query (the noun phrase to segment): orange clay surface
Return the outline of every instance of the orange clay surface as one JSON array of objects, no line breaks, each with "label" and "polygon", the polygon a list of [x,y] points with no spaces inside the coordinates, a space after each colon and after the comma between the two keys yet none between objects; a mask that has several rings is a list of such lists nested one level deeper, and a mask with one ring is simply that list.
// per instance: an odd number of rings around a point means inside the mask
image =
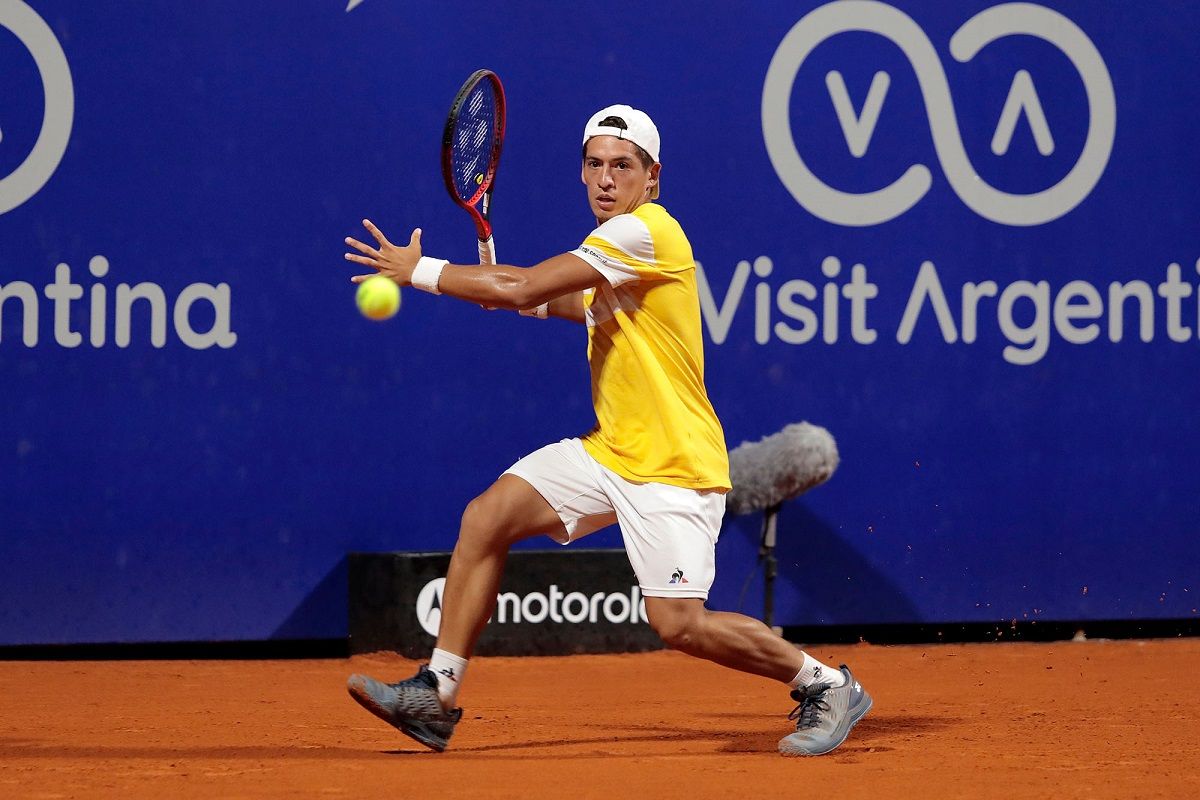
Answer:
[{"label": "orange clay surface", "polygon": [[5,662],[0,670],[0,798],[428,798],[519,798],[530,800],[713,798],[819,798],[889,800],[912,798],[1200,798],[1200,639],[1119,642],[902,646],[811,646],[810,652],[831,665],[846,661],[875,698],[875,707],[833,755],[791,760],[776,755],[776,741],[790,729],[785,716],[793,705],[781,686],[672,653],[552,658],[479,658],[472,662],[461,700],[466,710],[448,753],[425,750],[356,705],[343,689],[346,675],[359,670],[392,681],[413,673],[414,663],[386,654],[311,661]]}]

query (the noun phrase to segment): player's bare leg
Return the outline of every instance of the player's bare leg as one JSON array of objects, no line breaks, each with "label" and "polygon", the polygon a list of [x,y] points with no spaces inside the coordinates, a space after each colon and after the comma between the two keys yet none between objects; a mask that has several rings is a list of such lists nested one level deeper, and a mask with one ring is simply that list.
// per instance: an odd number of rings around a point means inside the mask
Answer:
[{"label": "player's bare leg", "polygon": [[510,547],[519,540],[551,532],[565,534],[563,525],[556,512],[538,492],[524,480],[511,474],[504,474],[486,491],[469,504],[463,514],[458,538],[451,560],[443,593],[441,622],[437,647],[466,659],[472,655],[475,645],[495,607],[497,594]]},{"label": "player's bare leg", "polygon": [[453,553],[444,589],[438,644],[428,666],[422,666],[414,677],[389,685],[364,675],[352,675],[346,684],[352,697],[371,712],[432,749],[444,750],[463,711],[454,706],[460,683],[477,640],[495,606],[497,593],[511,544],[521,539],[548,532],[565,533],[558,515],[540,494],[522,479],[506,474],[469,504],[462,518],[458,542]]},{"label": "player's bare leg", "polygon": [[775,633],[761,621],[741,614],[709,611],[700,598],[645,597],[648,622],[668,647],[724,666],[787,683],[795,677],[803,665],[804,653]]},{"label": "player's bare leg", "polygon": [[790,718],[797,720],[797,730],[779,742],[779,751],[785,755],[818,755],[831,751],[843,742],[851,729],[871,708],[872,699],[844,665],[838,670],[827,667],[784,640],[763,623],[746,615],[706,610],[701,599],[645,597],[648,622],[670,648],[738,670],[778,680],[793,687],[792,697],[800,702]]}]

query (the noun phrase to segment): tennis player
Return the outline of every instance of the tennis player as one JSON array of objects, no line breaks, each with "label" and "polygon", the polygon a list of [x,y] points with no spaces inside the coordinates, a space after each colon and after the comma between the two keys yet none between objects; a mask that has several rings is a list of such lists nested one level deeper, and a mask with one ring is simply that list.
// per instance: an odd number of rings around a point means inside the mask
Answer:
[{"label": "tennis player", "polygon": [[422,254],[419,228],[406,246],[392,244],[376,226],[364,220],[375,246],[347,237],[347,260],[370,267],[401,285],[537,317],[556,316],[586,325],[596,426],[582,438],[566,439],[539,449],[515,463],[466,508],[445,583],[438,640],[429,662],[414,677],[390,685],[359,674],[348,679],[349,694],[370,711],[432,749],[443,751],[463,713],[456,702],[475,645],[495,605],[508,550],[518,540],[544,534],[565,545],[617,521],[645,602],[648,622],[668,647],[733,668],[780,681],[792,687],[796,730],[778,743],[784,755],[818,755],[837,748],[873,702],[846,667],[831,668],[791,645],[758,620],[739,614],[708,611],[704,604],[715,575],[715,549],[730,483],[724,434],[705,390],[700,309],[692,249],[679,224],[655,200],[660,193],[660,134],[647,114],[623,104],[599,110],[587,123],[583,134],[582,178],[597,226],[578,248],[528,268],[500,265],[455,265]]}]

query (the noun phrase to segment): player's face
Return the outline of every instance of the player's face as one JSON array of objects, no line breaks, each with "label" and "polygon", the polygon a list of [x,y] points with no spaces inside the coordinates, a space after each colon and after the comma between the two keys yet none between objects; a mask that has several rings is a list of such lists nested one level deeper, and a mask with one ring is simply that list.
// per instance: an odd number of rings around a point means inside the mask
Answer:
[{"label": "player's face", "polygon": [[650,191],[657,183],[660,165],[655,163],[648,169],[641,162],[635,144],[612,136],[593,136],[587,144],[582,167],[582,179],[587,188],[589,205],[598,222],[604,222],[615,216],[630,212],[649,200]]}]

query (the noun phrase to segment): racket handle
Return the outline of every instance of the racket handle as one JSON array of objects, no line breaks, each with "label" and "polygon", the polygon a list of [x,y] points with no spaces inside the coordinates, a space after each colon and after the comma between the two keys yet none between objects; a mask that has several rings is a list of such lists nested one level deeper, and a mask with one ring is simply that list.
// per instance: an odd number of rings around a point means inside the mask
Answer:
[{"label": "racket handle", "polygon": [[481,264],[492,265],[496,265],[496,255],[494,243],[494,236],[489,236],[488,240],[478,240],[478,251]]},{"label": "racket handle", "polygon": [[[495,265],[495,259],[494,237],[490,236],[487,240],[477,240],[480,264],[485,265]],[[484,305],[480,306],[486,310],[492,311],[497,308]]]}]

